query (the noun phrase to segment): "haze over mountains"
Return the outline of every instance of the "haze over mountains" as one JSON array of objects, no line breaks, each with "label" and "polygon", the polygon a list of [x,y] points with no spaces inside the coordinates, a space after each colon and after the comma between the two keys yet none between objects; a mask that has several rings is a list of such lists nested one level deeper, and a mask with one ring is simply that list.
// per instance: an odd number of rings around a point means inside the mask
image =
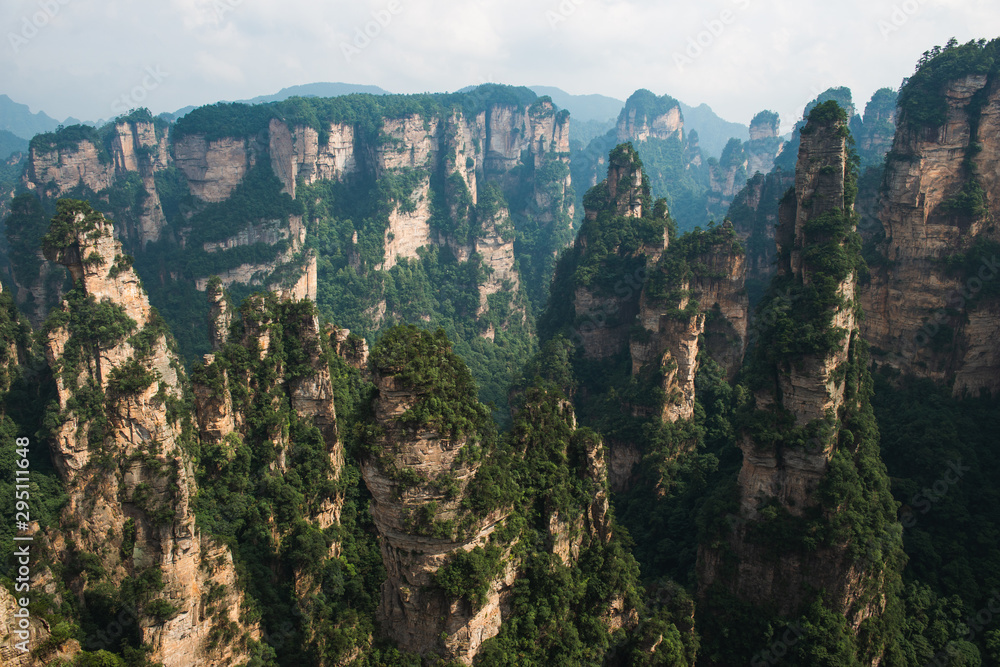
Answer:
[{"label": "haze over mountains", "polygon": [[849,87],[818,88],[787,114],[762,104],[743,126],[648,87],[617,98],[494,84],[436,93],[399,94],[332,83],[294,86],[251,102],[200,105],[176,117],[138,108],[98,126],[69,125],[33,135],[28,148],[0,165],[0,514],[26,517],[0,523],[0,667],[508,667],[512,665],[880,667],[1000,665],[1000,446],[1000,42],[1000,38],[929,47],[904,85],[857,98]]},{"label": "haze over mountains", "polygon": [[[556,105],[571,112],[578,140],[585,145],[594,137],[610,129],[625,104],[623,100],[597,94],[574,95],[552,86],[530,86],[537,94],[550,96]],[[703,148],[708,155],[718,157],[728,140],[733,137],[746,141],[748,137],[748,124],[727,121],[717,115],[704,103],[694,107],[682,103],[686,125],[700,134]],[[26,140],[39,133],[51,131],[59,125],[66,126],[82,122],[92,125],[101,125],[109,119],[82,121],[72,117],[59,121],[50,117],[42,111],[32,113],[26,105],[15,102],[5,95],[0,95],[0,128]],[[319,82],[286,87],[274,93],[236,101],[255,104],[281,101],[293,96],[310,97],[332,97],[357,93],[383,95],[391,92],[377,86],[342,83]],[[18,150],[24,150],[18,142],[4,142],[0,134],[0,157],[5,157]],[[162,113],[167,120],[174,121],[197,107],[187,106],[172,112]]]}]

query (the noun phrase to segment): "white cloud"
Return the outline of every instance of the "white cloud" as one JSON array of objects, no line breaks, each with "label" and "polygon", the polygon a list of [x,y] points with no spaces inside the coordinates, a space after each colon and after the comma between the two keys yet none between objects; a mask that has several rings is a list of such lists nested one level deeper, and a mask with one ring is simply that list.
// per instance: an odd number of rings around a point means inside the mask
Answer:
[{"label": "white cloud", "polygon": [[[558,86],[574,93],[602,93],[624,98],[641,86],[695,104],[706,102],[724,117],[745,123],[758,110],[769,108],[793,117],[817,91],[836,84],[852,87],[859,110],[877,87],[897,87],[924,51],[955,36],[961,41],[1000,35],[1000,7],[985,0],[895,0],[879,2],[806,3],[799,0],[711,0],[699,3],[646,0],[397,0],[290,0],[280,3],[263,0],[172,0],[162,4],[121,0],[7,0],[0,9],[0,67],[5,73],[2,93],[56,117],[107,118],[109,102],[134,87],[145,66],[162,67],[171,76],[145,100],[156,112],[223,99],[236,99],[274,92],[285,86],[318,80],[374,84],[399,92],[444,91],[487,81]],[[345,59],[342,47],[367,28],[375,35],[354,59]],[[32,17],[54,3],[60,8],[39,27]],[[675,54],[691,59],[679,69]]]}]

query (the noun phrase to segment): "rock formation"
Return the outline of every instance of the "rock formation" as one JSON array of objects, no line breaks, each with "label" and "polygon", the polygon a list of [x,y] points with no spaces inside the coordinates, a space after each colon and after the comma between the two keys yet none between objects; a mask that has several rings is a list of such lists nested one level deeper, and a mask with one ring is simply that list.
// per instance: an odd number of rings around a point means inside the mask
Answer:
[{"label": "rock formation", "polygon": [[[62,595],[82,595],[105,579],[117,588],[124,581],[153,581],[138,597],[138,607],[129,611],[140,626],[141,640],[152,648],[150,658],[165,665],[231,664],[248,658],[246,642],[260,635],[256,626],[243,620],[245,609],[230,551],[197,530],[191,502],[197,491],[185,438],[182,415],[172,414],[167,405],[182,398],[179,362],[170,349],[163,325],[152,309],[108,222],[84,203],[63,201],[45,242],[46,256],[68,267],[77,287],[47,323],[45,350],[50,366],[55,369],[60,418],[52,436],[53,457],[70,497],[59,526],[47,536],[56,561],[92,555],[100,570],[68,575]],[[212,590],[221,591],[218,605],[207,614],[202,597]],[[37,575],[47,582],[57,575],[51,570]]]},{"label": "rock formation", "polygon": [[758,173],[767,174],[774,168],[774,159],[780,152],[783,141],[779,136],[780,120],[778,114],[770,111],[762,111],[754,116],[751,122],[749,131],[750,137],[744,149],[747,157],[746,171],[750,177]]},{"label": "rock formation", "polygon": [[[722,547],[703,549],[699,563],[701,591],[711,599],[711,590],[728,591],[750,604],[788,618],[801,613],[817,591],[825,591],[824,604],[844,615],[854,632],[865,618],[881,614],[886,605],[883,564],[863,560],[851,544],[887,536],[896,517],[883,467],[877,457],[878,446],[865,386],[867,360],[859,333],[855,295],[858,252],[855,244],[852,181],[856,178],[848,158],[846,113],[832,101],[815,107],[802,131],[794,194],[782,202],[777,240],[780,271],[757,313],[764,323],[750,368],[755,405],[739,440],[744,458],[738,482],[739,510]],[[857,476],[860,497],[831,501],[826,490],[832,467]],[[831,531],[809,550],[792,543],[775,544],[766,537],[782,527],[819,534],[823,525]],[[867,662],[877,662],[877,648],[865,647]],[[845,530],[842,518],[853,511],[855,523]]]},{"label": "rock formation", "polygon": [[733,138],[725,146],[719,160],[712,158],[708,159],[709,183],[707,198],[707,207],[710,219],[718,219],[723,217],[734,197],[741,189],[746,182],[748,158],[744,145],[739,139]]},{"label": "rock formation", "polygon": [[[488,413],[473,396],[460,395],[472,381],[463,363],[452,354],[442,331],[433,338],[410,327],[390,330],[373,353],[373,379],[375,383],[374,414],[377,434],[369,445],[373,455],[362,463],[362,472],[373,499],[371,510],[381,538],[380,544],[388,578],[383,585],[378,617],[383,630],[403,648],[423,654],[436,652],[469,665],[483,642],[499,632],[503,614],[502,609],[514,580],[515,568],[509,557],[510,544],[496,543],[490,538],[506,517],[501,510],[478,516],[463,508],[467,491],[480,466],[476,451],[489,446],[490,434],[484,430]],[[435,573],[455,554],[493,545],[503,551],[485,594],[478,602],[451,596],[435,584]],[[458,413],[467,426],[443,423],[444,415],[429,414],[436,406],[450,414]],[[453,378],[457,391],[432,380],[437,371]]]},{"label": "rock formation", "polygon": [[616,131],[618,143],[646,141],[650,139],[668,139],[672,138],[683,139],[683,117],[679,103],[669,96],[658,96],[642,88],[631,95],[618,119]]},{"label": "rock formation", "polygon": [[948,81],[938,97],[927,100],[927,104],[941,104],[945,110],[940,125],[928,126],[902,113],[892,150],[885,165],[884,190],[878,215],[886,236],[871,267],[872,277],[861,293],[866,315],[862,330],[873,347],[875,360],[914,375],[952,384],[956,393],[1000,390],[1000,353],[998,319],[1000,303],[996,295],[998,233],[992,223],[1000,200],[1000,182],[995,175],[1000,146],[997,141],[1000,113],[1000,87],[984,75],[970,75]]}]

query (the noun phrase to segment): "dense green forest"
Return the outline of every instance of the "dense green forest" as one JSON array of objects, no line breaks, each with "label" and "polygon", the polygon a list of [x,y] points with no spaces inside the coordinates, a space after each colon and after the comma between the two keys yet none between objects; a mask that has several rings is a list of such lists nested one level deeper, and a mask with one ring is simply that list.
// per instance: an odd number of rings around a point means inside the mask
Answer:
[{"label": "dense green forest", "polygon": [[[449,626],[421,656],[386,638],[385,601],[432,600],[465,621],[495,602],[496,625],[478,648],[472,665],[707,666],[1000,665],[1000,449],[1000,396],[954,392],[949,382],[915,378],[872,360],[859,328],[837,327],[838,316],[865,317],[852,286],[864,284],[886,241],[876,208],[885,167],[868,149],[897,103],[911,131],[927,134],[946,120],[945,83],[972,74],[998,80],[1000,40],[949,44],[927,52],[899,91],[879,90],[862,120],[846,88],[830,89],[809,105],[776,169],[794,173],[799,146],[822,135],[844,140],[843,168],[818,172],[839,179],[843,200],[795,229],[800,246],[773,248],[778,271],[734,286],[728,311],[752,298],[745,349],[733,365],[725,309],[700,296],[724,294],[732,277],[719,272],[776,242],[758,229],[743,238],[730,221],[705,221],[707,172],[690,168],[690,148],[677,138],[618,144],[613,132],[594,140],[576,159],[604,159],[616,181],[562,190],[580,168],[549,152],[527,155],[508,173],[479,172],[476,200],[454,167],[460,156],[398,170],[363,168],[341,180],[299,181],[294,197],[260,157],[224,202],[198,203],[177,166],[154,173],[166,224],[162,237],[117,257],[101,278],[111,280],[134,265],[154,309],[143,329],[117,304],[70,285],[62,268],[45,278],[62,303],[36,331],[25,320],[35,297],[17,302],[6,280],[0,298],[0,509],[14,516],[15,438],[30,438],[32,515],[39,535],[54,536],[73,515],[53,439],[71,417],[88,426],[85,448],[108,477],[131,474],[105,450],[115,428],[124,428],[118,409],[168,373],[145,365],[159,335],[187,367],[175,366],[179,399],[161,391],[142,406],[178,429],[176,465],[190,465],[193,525],[231,554],[245,627],[260,627],[259,638],[223,621],[212,626],[211,647],[238,646],[247,667],[451,665],[449,641],[468,628]],[[136,566],[137,522],[168,529],[177,508],[145,506],[142,495],[122,498],[137,516],[119,527],[113,560],[133,569],[117,582],[104,554],[46,538],[42,559],[51,579],[32,594],[32,612],[49,634],[32,658],[61,667],[155,667],[142,634],[177,617],[159,568]],[[499,104],[541,114],[545,100],[522,88],[485,86],[463,94],[293,99],[261,106],[223,103],[194,110],[168,129],[172,136],[259,137],[273,118],[310,127],[326,142],[330,123],[349,123],[377,147],[382,120],[417,115],[427,122],[458,111],[473,116]],[[28,192],[12,198],[4,236],[7,261],[20,284],[42,279],[45,256],[66,253],[108,213],[127,247],[147,199],[141,176],[131,171],[105,192],[78,187],[57,202]],[[808,588],[794,611],[750,603],[735,586],[739,539],[767,563],[800,563],[838,553],[870,614],[853,623],[829,590]],[[746,461],[770,448],[783,460],[829,452],[813,489],[818,504],[795,515],[775,499],[750,522],[740,492]],[[245,264],[275,264],[268,286],[283,287],[313,253],[318,267],[316,302],[289,300],[256,285],[209,283],[234,315],[213,348],[208,316],[219,308],[195,282]],[[803,425],[793,406],[771,401],[788,378],[843,351],[825,380],[843,386],[842,407]],[[972,143],[944,209],[966,229],[989,219],[992,201]],[[425,204],[440,239],[383,270],[388,216]],[[381,502],[398,503],[405,532],[440,559],[419,591],[390,567],[415,554],[393,554]],[[304,218],[306,242],[254,243],[212,253],[203,248],[255,223],[280,225]],[[482,303],[479,290],[491,271],[473,247],[487,237],[512,244],[519,288],[509,281]],[[33,150],[69,150],[86,139],[109,161],[113,130],[79,125],[34,137]],[[680,404],[677,350],[662,342],[679,331],[694,345],[691,417],[670,421],[667,410]],[[979,268],[972,258],[997,250],[990,221],[983,236],[938,262],[963,276]],[[296,409],[305,387],[329,382],[336,419]],[[12,591],[16,567],[12,523],[0,524],[0,584]],[[765,198],[776,218],[823,199],[797,201],[795,188]],[[626,109],[653,116],[676,102],[642,90]],[[205,405],[236,418],[225,436],[208,437]],[[363,361],[343,352],[340,327],[372,345]],[[434,476],[420,456],[439,444],[455,461]],[[204,614],[214,616],[226,591],[214,586],[199,600]],[[734,139],[716,166],[741,165],[745,145]],[[151,123],[163,134],[168,124],[141,109],[118,121]],[[705,587],[706,562],[718,555],[724,582]],[[155,442],[134,461],[168,468]],[[969,307],[994,307],[997,287],[989,283]],[[986,92],[973,99],[972,128],[985,119]],[[574,199],[585,210],[574,241],[569,211]],[[735,219],[765,219],[745,203],[730,211]],[[81,643],[75,656],[52,657],[72,639]],[[108,632],[125,614],[142,620]],[[108,381],[79,382],[83,369]],[[127,343],[128,362],[108,353]],[[74,394],[60,409],[56,387]],[[425,181],[428,202],[412,200]],[[392,492],[370,486],[380,474]],[[655,330],[640,317],[655,311]]]}]

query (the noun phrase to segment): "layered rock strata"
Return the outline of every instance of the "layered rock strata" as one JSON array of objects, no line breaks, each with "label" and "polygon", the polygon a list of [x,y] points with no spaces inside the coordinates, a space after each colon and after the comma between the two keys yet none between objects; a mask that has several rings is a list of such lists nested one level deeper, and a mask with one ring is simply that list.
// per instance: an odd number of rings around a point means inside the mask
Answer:
[{"label": "layered rock strata", "polygon": [[[951,384],[956,393],[1000,390],[1000,300],[994,287],[1000,275],[997,250],[1000,236],[992,222],[1000,211],[1000,180],[995,173],[1000,158],[1000,85],[983,75],[971,75],[949,81],[942,93],[947,112],[940,126],[926,128],[902,115],[891,152],[886,163],[879,217],[885,236],[874,262],[870,262],[873,277],[860,293],[867,317],[862,325],[865,337],[872,343],[875,360],[912,375]],[[968,205],[968,192],[977,192],[978,206]]]},{"label": "layered rock strata", "polygon": [[[152,648],[151,659],[168,667],[194,664],[225,665],[247,660],[246,639],[260,636],[257,626],[244,621],[245,607],[230,551],[197,531],[191,500],[196,492],[191,460],[183,445],[182,423],[167,410],[168,401],[181,401],[180,363],[170,350],[164,329],[151,310],[135,273],[128,265],[110,224],[83,203],[61,205],[46,243],[46,255],[69,268],[77,290],[49,323],[45,345],[46,356],[56,375],[60,423],[52,435],[53,458],[70,496],[60,521],[61,530],[48,535],[52,552],[59,559],[82,553],[98,554],[106,578],[114,585],[152,570],[158,571],[164,586],[152,595],[159,604],[154,615],[150,600],[135,610],[143,641]],[[214,615],[206,615],[201,598],[211,590],[222,593]],[[79,595],[94,582],[77,577],[66,582]],[[217,641],[220,624],[237,629],[230,640]]]}]

